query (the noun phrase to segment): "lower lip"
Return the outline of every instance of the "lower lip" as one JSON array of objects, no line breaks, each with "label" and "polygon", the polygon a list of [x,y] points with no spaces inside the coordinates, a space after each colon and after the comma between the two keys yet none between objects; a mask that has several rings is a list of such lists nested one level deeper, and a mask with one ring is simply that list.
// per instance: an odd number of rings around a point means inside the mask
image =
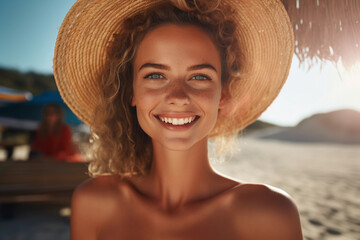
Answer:
[{"label": "lower lip", "polygon": [[181,125],[174,125],[170,123],[166,123],[162,121],[156,117],[155,117],[162,125],[163,126],[168,129],[171,130],[180,131],[188,129],[196,123],[199,118],[198,116],[195,120],[190,123],[185,124]]}]

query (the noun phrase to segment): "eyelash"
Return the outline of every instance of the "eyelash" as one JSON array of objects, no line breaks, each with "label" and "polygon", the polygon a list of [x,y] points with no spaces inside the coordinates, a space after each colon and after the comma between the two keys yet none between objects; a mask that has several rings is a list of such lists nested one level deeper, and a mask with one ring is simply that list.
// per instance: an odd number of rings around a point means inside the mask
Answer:
[{"label": "eyelash", "polygon": [[[195,80],[204,81],[208,81],[212,80],[210,77],[204,74],[196,74],[198,75],[194,75],[191,79]],[[195,77],[201,77],[206,79],[192,79]]]},{"label": "eyelash", "polygon": [[[163,74],[158,73],[151,73],[147,75],[143,78],[156,79],[162,79],[165,78],[161,75]],[[150,77],[153,75],[158,75],[162,77],[156,78]]]},{"label": "eyelash", "polygon": [[[210,77],[204,74],[198,74],[191,77],[192,80],[207,81],[205,80],[209,81],[212,80]],[[162,74],[158,73],[151,73],[147,75],[143,78],[154,79],[162,79],[165,77]],[[154,75],[157,75],[161,77],[155,78],[151,77]],[[197,77],[206,78],[204,79],[193,79],[195,78]]]}]

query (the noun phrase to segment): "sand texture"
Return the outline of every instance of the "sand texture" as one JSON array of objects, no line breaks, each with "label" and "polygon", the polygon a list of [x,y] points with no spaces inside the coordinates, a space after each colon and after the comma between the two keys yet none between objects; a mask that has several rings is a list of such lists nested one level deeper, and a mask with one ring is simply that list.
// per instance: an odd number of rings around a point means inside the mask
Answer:
[{"label": "sand texture", "polygon": [[298,207],[301,217],[304,239],[309,240],[360,240],[360,145],[353,145],[322,143],[300,143],[271,140],[265,140],[249,137],[242,137],[237,145],[242,149],[231,160],[221,164],[212,164],[216,169],[227,175],[246,182],[266,183],[284,190],[291,195]]}]

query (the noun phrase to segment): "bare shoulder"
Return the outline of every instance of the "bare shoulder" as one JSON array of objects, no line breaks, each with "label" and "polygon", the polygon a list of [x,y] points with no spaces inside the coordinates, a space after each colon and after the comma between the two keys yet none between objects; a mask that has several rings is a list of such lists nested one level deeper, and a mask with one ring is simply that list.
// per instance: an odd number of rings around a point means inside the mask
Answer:
[{"label": "bare shoulder", "polygon": [[114,205],[117,194],[117,190],[118,180],[116,176],[109,175],[107,176],[101,176],[89,179],[80,184],[74,191],[71,203],[71,239],[75,240],[78,239],[95,239],[97,231],[101,222],[106,218]]},{"label": "bare shoulder", "polygon": [[100,190],[106,191],[110,190],[112,186],[113,187],[118,183],[118,179],[120,179],[115,175],[101,175],[96,177],[90,178],[84,181],[76,187],[74,193],[85,194],[89,194],[94,192],[95,191],[102,191]]},{"label": "bare shoulder", "polygon": [[280,240],[289,240],[287,239],[299,240],[303,239],[299,214],[298,209],[294,201],[288,193],[278,188],[269,185],[261,184],[243,183],[238,189],[235,194],[234,201],[234,209],[236,209],[236,220],[239,224],[243,236],[247,236],[243,239],[265,239],[269,240],[273,239]]},{"label": "bare shoulder", "polygon": [[81,204],[81,206],[92,205],[90,204],[95,204],[99,201],[104,202],[109,197],[115,193],[119,182],[117,177],[112,175],[102,175],[104,176],[99,176],[92,178],[86,180],[76,187],[73,194],[72,199],[72,204]]}]

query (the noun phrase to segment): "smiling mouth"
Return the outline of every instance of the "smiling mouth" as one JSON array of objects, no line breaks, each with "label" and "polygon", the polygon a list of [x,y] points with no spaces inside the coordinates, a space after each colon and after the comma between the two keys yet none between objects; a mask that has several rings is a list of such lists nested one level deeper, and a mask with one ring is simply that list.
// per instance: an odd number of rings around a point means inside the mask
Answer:
[{"label": "smiling mouth", "polygon": [[155,115],[156,118],[165,123],[178,126],[179,125],[186,125],[192,123],[196,121],[201,117],[197,115],[196,115],[188,117],[177,118],[171,117],[165,117],[157,115]]}]

